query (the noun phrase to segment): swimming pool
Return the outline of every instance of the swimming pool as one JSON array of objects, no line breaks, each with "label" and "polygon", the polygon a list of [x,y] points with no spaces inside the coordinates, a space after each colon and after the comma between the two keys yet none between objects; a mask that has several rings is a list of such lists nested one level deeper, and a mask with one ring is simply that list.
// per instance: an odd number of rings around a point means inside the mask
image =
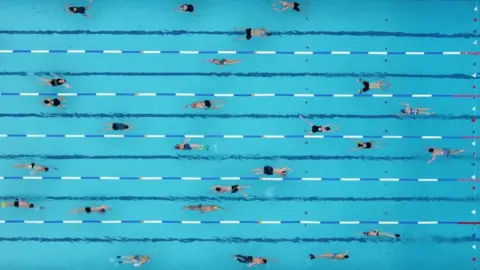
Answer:
[{"label": "swimming pool", "polygon": [[[246,267],[230,258],[234,254],[265,256],[279,261],[262,267],[277,269],[425,269],[474,269],[475,227],[457,222],[475,222],[476,195],[468,179],[475,175],[474,137],[476,100],[461,95],[475,95],[476,56],[463,54],[443,55],[444,52],[475,52],[476,1],[312,1],[304,8],[308,15],[291,12],[277,13],[271,10],[272,1],[198,1],[195,14],[177,14],[171,10],[180,3],[173,1],[94,1],[89,19],[62,13],[59,1],[5,1],[2,11],[0,66],[2,131],[0,136],[2,175],[12,180],[0,181],[2,202],[20,197],[46,208],[43,212],[9,208],[1,209],[0,240],[2,269],[103,269],[131,267],[110,262],[117,255],[151,254],[151,262],[141,267],[147,269],[242,269]],[[234,28],[265,27],[275,33],[269,38],[233,42]],[[327,138],[301,138],[311,128],[298,117],[299,113],[314,124],[334,124],[342,127],[338,132],[322,134]],[[261,181],[249,171],[267,165],[278,167],[288,166],[294,170],[287,178],[270,177]],[[429,165],[427,147],[466,148],[466,154],[446,159],[441,157]],[[361,87],[356,78],[372,81],[385,80],[393,85],[385,92],[373,90],[362,97],[353,96]],[[213,111],[181,109],[186,104],[205,99],[226,101],[224,109]],[[348,136],[368,136],[364,140],[381,140],[385,145],[380,149],[351,152],[355,145]],[[436,112],[432,117],[396,117],[404,102]],[[12,164],[32,162],[59,168],[32,178],[27,170],[13,169]],[[215,185],[250,185],[247,199],[238,194],[218,195],[209,189]],[[177,152],[172,146],[183,141],[186,135],[195,135],[191,142],[210,145],[210,151]],[[47,78],[50,71],[66,78],[72,89],[41,87],[38,77]],[[106,204],[114,208],[107,215],[68,214],[70,209]],[[203,214],[181,210],[182,205],[213,204],[225,207],[226,211]],[[103,123],[129,122],[137,129],[127,133],[101,132]],[[67,92],[65,110],[42,107],[42,99]],[[339,253],[349,250],[349,261],[309,260],[308,254]],[[401,234],[401,239],[363,238],[361,232],[374,229]],[[243,60],[241,64],[220,67],[204,62],[212,57]],[[432,55],[404,54],[408,52],[441,53]],[[103,137],[107,134],[126,135],[119,138]],[[99,221],[122,222],[102,225]],[[43,224],[22,224],[33,220]]]}]

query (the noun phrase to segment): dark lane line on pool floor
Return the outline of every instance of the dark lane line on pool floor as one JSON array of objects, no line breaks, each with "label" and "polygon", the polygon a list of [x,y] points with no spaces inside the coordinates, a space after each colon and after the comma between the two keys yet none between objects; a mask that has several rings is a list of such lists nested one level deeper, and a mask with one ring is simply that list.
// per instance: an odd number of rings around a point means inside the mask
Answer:
[{"label": "dark lane line on pool floor", "polygon": [[[139,36],[144,35],[170,36],[193,35],[209,35],[232,36],[242,35],[243,32],[237,31],[208,31],[176,30],[159,30],[153,31],[131,30],[49,30],[0,30],[0,34],[13,35],[120,35],[118,36],[127,35]],[[400,32],[378,31],[276,31],[272,30],[272,36],[306,36],[310,35],[315,36],[346,36],[381,37],[404,37],[427,38],[476,38],[476,33],[452,33],[448,34],[444,33],[420,33]]]},{"label": "dark lane line on pool floor", "polygon": [[314,202],[318,201],[325,202],[333,201],[356,202],[380,202],[384,201],[391,202],[476,202],[476,197],[419,197],[331,197],[309,196],[301,197],[287,196],[269,197],[249,196],[248,198],[240,197],[219,197],[197,196],[169,196],[163,197],[157,196],[20,196],[16,195],[17,196],[0,196],[0,200],[7,201],[14,200],[20,197],[25,200],[30,201],[114,201],[166,201],[170,202],[203,201],[225,202],[226,201],[241,201],[250,202],[254,201],[261,202],[293,202],[297,201],[304,202]]},{"label": "dark lane line on pool floor", "polygon": [[[425,78],[448,79],[472,79],[472,75],[456,73],[454,74],[415,74],[393,73],[376,72],[366,73],[354,73],[350,72],[346,73],[328,73],[306,72],[295,73],[291,72],[248,72],[244,73],[222,72],[54,72],[56,75],[68,77],[79,76],[133,76],[148,77],[157,76],[161,77],[174,76],[189,76],[228,77],[232,76],[239,77],[257,77],[261,78],[274,77],[305,77],[309,76],[314,77],[352,77],[356,78],[361,77],[370,77],[385,78],[389,77],[412,78]],[[50,76],[51,72],[27,72],[20,71],[16,72],[0,72],[0,76]]]},{"label": "dark lane line on pool floor", "polygon": [[[244,118],[263,119],[267,118],[284,119],[297,119],[299,118],[298,114],[204,114],[200,113],[174,114],[163,114],[141,113],[50,113],[0,113],[0,117],[19,118],[200,118],[204,119],[213,118],[228,119],[232,118],[237,119]],[[340,118],[353,119],[385,119],[408,120],[471,120],[473,115],[440,115],[436,114],[425,117],[419,116],[415,117],[407,116],[401,117],[397,115],[393,114],[367,115],[350,114],[303,114],[302,116],[307,118],[330,119]]]},{"label": "dark lane line on pool floor", "polygon": [[249,238],[235,237],[201,238],[141,238],[119,237],[60,237],[56,238],[38,237],[0,237],[0,242],[38,242],[61,243],[157,243],[166,242],[189,243],[200,242],[221,243],[225,244],[232,243],[238,244],[241,243],[331,243],[329,242],[364,243],[378,242],[385,243],[407,243],[430,242],[449,244],[469,243],[480,240],[470,236],[455,237],[429,236],[431,237],[414,238],[404,237],[400,238],[354,237],[340,237],[318,238]]}]

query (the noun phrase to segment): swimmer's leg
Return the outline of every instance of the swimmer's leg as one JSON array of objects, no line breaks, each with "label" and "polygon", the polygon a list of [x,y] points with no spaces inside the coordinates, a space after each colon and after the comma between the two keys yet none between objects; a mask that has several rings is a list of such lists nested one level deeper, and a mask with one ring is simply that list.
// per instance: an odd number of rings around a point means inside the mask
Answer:
[{"label": "swimmer's leg", "polygon": [[455,155],[465,152],[465,149],[454,149],[456,150],[451,150],[449,154],[450,155]]},{"label": "swimmer's leg", "polygon": [[227,60],[225,63],[225,64],[230,65],[236,64],[242,61],[240,60]]}]

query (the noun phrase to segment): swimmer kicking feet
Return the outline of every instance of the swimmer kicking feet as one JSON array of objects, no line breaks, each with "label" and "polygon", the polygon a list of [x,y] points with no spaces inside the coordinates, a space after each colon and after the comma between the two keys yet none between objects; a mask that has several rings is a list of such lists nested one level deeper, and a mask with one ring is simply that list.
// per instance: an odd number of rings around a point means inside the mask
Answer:
[{"label": "swimmer kicking feet", "polygon": [[194,6],[190,4],[182,4],[177,8],[174,9],[181,13],[188,12],[193,13],[194,11]]},{"label": "swimmer kicking feet", "polygon": [[385,90],[387,89],[392,85],[387,82],[382,80],[382,81],[375,82],[371,82],[365,81],[361,79],[358,79],[358,82],[362,83],[364,87],[363,88],[359,90],[359,94],[361,94],[365,93],[370,90],[374,89]]},{"label": "swimmer kicking feet", "polygon": [[[80,14],[84,16],[85,18],[89,18],[89,16],[87,16],[86,11],[91,7],[92,1],[93,0],[90,0],[88,6],[82,7],[77,7],[73,6],[70,4],[65,5],[64,10],[64,11],[69,13],[72,14]],[[68,8],[68,9],[66,8],[67,6]]]},{"label": "swimmer kicking feet", "polygon": [[273,167],[269,166],[265,166],[262,168],[252,169],[252,172],[258,175],[260,174],[271,175],[275,175],[286,176],[288,173],[288,171],[293,171],[293,170],[287,167],[282,168],[278,169],[274,169]]},{"label": "swimmer kicking feet", "polygon": [[93,207],[87,206],[83,208],[81,208],[75,209],[70,211],[71,214],[88,213],[96,212],[97,213],[104,213],[107,211],[111,211],[112,209],[111,207],[103,205],[104,206]]},{"label": "swimmer kicking feet", "polygon": [[49,74],[54,77],[56,78],[52,79],[50,78],[48,79],[44,78],[40,78],[40,81],[41,79],[43,85],[52,86],[54,87],[59,86],[63,86],[67,88],[71,88],[71,86],[65,82],[67,82],[67,80],[54,74]]},{"label": "swimmer kicking feet", "polygon": [[272,33],[268,31],[268,30],[264,28],[254,29],[250,28],[244,29],[240,29],[236,28],[235,31],[245,33],[245,37],[240,38],[240,37],[235,38],[234,40],[249,40],[253,37],[260,37],[265,38],[272,35]]},{"label": "swimmer kicking feet", "polygon": [[208,150],[208,146],[204,145],[196,144],[188,144],[188,143],[190,139],[191,138],[187,138],[182,144],[177,144],[175,145],[175,149],[180,150]]},{"label": "swimmer kicking feet", "polygon": [[238,186],[240,185],[224,186],[217,185],[213,187],[212,186],[212,190],[219,193],[225,193],[230,192],[233,194],[238,192],[242,193],[246,198],[248,195],[243,189],[245,188],[249,188],[252,186]]},{"label": "swimmer kicking feet", "polygon": [[381,148],[381,145],[378,145],[382,142],[378,141],[371,141],[367,142],[355,141],[357,143],[357,147],[351,150],[351,151],[355,151],[363,149],[377,149]]},{"label": "swimmer kicking feet", "polygon": [[239,262],[248,264],[248,266],[249,268],[256,265],[267,264],[268,261],[272,262],[276,262],[276,260],[269,258],[262,257],[258,257],[239,255],[233,255],[232,257]]},{"label": "swimmer kicking feet", "polygon": [[309,254],[311,260],[316,259],[325,259],[338,260],[342,260],[347,259],[349,258],[348,251],[348,249],[344,254],[338,253],[328,253],[317,255]]},{"label": "swimmer kicking feet", "polygon": [[465,152],[465,149],[457,149],[439,148],[432,148],[428,147],[429,154],[430,153],[432,153],[433,157],[427,162],[428,164],[432,162],[436,159],[437,156],[444,156],[447,158],[450,156],[456,155],[461,153]]},{"label": "swimmer kicking feet", "polygon": [[21,168],[25,169],[32,170],[31,175],[36,175],[38,172],[43,171],[48,172],[50,168],[45,166],[40,165],[33,163],[29,163],[31,164],[14,164],[13,166],[16,168]]},{"label": "swimmer kicking feet", "polygon": [[194,109],[206,109],[204,110],[213,109],[218,109],[224,106],[223,101],[217,101],[203,100],[205,101],[200,101],[185,105],[184,108],[184,109],[190,107]]},{"label": "swimmer kicking feet", "polygon": [[63,105],[62,102],[66,102],[66,99],[62,97],[58,98],[50,99],[45,99],[43,102],[44,105],[48,107],[57,107],[61,109],[65,108],[66,106],[67,105]]},{"label": "swimmer kicking feet", "polygon": [[109,131],[113,130],[116,131],[125,131],[127,132],[131,130],[134,130],[135,128],[134,126],[128,123],[119,123],[113,122],[115,123],[110,123],[104,124],[107,126],[102,130],[105,131]]},{"label": "swimmer kicking feet", "polygon": [[375,230],[361,233],[363,234],[361,235],[368,236],[386,237],[395,238],[399,238],[400,236],[400,234],[393,234],[389,233],[381,232],[377,229]]},{"label": "swimmer kicking feet", "polygon": [[311,126],[311,132],[307,134],[310,135],[318,132],[322,132],[324,133],[337,131],[341,128],[339,126],[331,125],[333,124],[328,124],[321,126],[317,126],[308,121],[300,115],[298,116],[303,120],[309,125]]},{"label": "swimmer kicking feet", "polygon": [[[297,2],[279,1],[278,2],[273,4],[273,6],[274,10],[282,12],[287,10],[290,9],[300,12],[300,4]],[[276,7],[278,6],[282,7],[280,8]]]},{"label": "swimmer kicking feet", "polygon": [[117,256],[117,263],[122,264],[133,264],[134,267],[139,267],[143,264],[149,262],[149,260],[151,256],[150,255],[146,256],[142,255],[136,255],[132,256]]},{"label": "swimmer kicking feet", "polygon": [[17,199],[13,202],[2,202],[2,208],[12,207],[19,208],[28,208],[38,210],[43,210],[44,208],[43,206],[35,207],[35,205],[20,199]]},{"label": "swimmer kicking feet", "polygon": [[218,66],[231,65],[236,64],[242,61],[239,60],[235,60],[221,59],[210,59],[209,62]]},{"label": "swimmer kicking feet", "polygon": [[211,212],[218,211],[216,210],[222,209],[220,210],[225,210],[225,208],[219,206],[211,205],[204,205],[198,204],[200,205],[191,205],[182,207],[182,210],[189,210],[200,211],[200,213]]},{"label": "swimmer kicking feet", "polygon": [[409,104],[407,103],[402,103],[400,104],[405,106],[405,109],[401,109],[400,112],[403,113],[399,115],[401,116],[406,115],[431,115],[434,113],[430,112],[426,112],[432,108],[411,108]]}]

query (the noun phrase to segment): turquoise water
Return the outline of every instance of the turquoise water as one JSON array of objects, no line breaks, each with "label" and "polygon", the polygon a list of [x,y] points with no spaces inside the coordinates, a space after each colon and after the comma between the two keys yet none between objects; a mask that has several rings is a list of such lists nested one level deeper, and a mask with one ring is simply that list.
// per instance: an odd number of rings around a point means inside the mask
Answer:
[{"label": "turquoise water", "polygon": [[[195,14],[177,14],[171,10],[180,3],[172,1],[94,1],[89,19],[62,13],[60,1],[6,1],[1,9],[0,50],[31,49],[153,50],[384,51],[474,51],[475,1],[312,1],[304,8],[308,15],[293,12],[277,13],[271,10],[272,1],[197,1]],[[233,225],[131,224],[3,224],[0,233],[1,267],[7,269],[112,269],[116,267],[109,259],[117,255],[152,254],[151,262],[141,267],[148,269],[242,269],[246,267],[230,258],[233,253],[274,258],[279,262],[257,267],[277,269],[472,269],[474,228],[467,225],[266,225],[244,224]],[[207,220],[430,221],[475,221],[476,196],[467,182],[410,182],[388,183],[379,182],[225,181],[21,181],[1,181],[1,199],[7,201],[20,197],[47,208],[43,211],[2,208],[0,220]],[[393,85],[387,92],[394,94],[474,94],[475,57],[471,55],[438,56],[390,55],[230,55],[224,58],[243,60],[239,65],[219,67],[204,62],[215,55],[75,54],[25,54],[0,54],[2,93],[72,92],[244,93],[306,93],[353,94],[360,88],[359,77],[372,81],[384,79]],[[293,177],[355,177],[468,178],[475,174],[472,140],[426,140],[414,139],[384,140],[385,148],[370,151],[350,152],[356,144],[345,139],[306,140],[300,139],[192,139],[192,143],[208,144],[212,149],[207,152],[177,152],[172,147],[184,139],[133,139],[1,138],[0,164],[3,176],[29,176],[28,171],[13,169],[11,164],[34,162],[59,168],[39,176],[190,176],[194,177],[251,176],[250,169],[266,166],[294,168]],[[473,136],[472,109],[479,102],[466,98],[339,98],[237,97],[211,98],[226,101],[225,107],[217,111],[183,110],[183,105],[202,99],[198,97],[68,97],[65,110],[42,107],[42,97],[1,96],[2,134],[119,134],[112,132],[100,132],[103,123],[128,121],[137,127],[131,134],[263,134],[302,135],[311,128],[296,116],[302,114],[315,124],[335,124],[342,128],[336,135]],[[277,34],[268,38],[234,42],[232,30],[236,28],[265,27]],[[38,84],[36,73],[63,73],[73,89],[49,88]],[[468,153],[449,159],[441,158],[429,165],[426,146],[468,149]],[[218,195],[208,190],[215,184],[251,185],[248,199],[238,195]],[[402,101],[416,107],[429,107],[436,113],[433,117],[397,118]],[[72,208],[109,204],[114,210],[105,215],[67,214]],[[221,205],[226,211],[202,214],[179,210],[182,206],[199,203]],[[309,260],[308,253],[340,253],[348,249],[351,258],[345,261]],[[401,239],[362,238],[359,233],[377,228],[402,235]],[[171,73],[167,76],[152,76],[148,73]],[[90,34],[80,34],[85,30],[95,31]]]}]

